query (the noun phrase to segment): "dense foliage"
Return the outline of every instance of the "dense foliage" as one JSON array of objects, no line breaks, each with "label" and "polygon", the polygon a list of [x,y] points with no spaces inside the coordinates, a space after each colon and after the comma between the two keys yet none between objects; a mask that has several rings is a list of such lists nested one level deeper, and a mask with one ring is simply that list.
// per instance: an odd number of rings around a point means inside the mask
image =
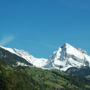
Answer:
[{"label": "dense foliage", "polygon": [[73,67],[68,69],[66,72],[72,75],[74,75],[80,77],[90,77],[90,67],[86,66],[84,67],[79,68]]},{"label": "dense foliage", "polygon": [[79,78],[74,76],[72,76],[63,72],[61,72],[57,70],[43,70],[38,68],[30,67],[13,67],[9,66],[2,62],[0,64],[0,90],[90,90],[90,82],[89,78],[88,80],[83,78]]}]

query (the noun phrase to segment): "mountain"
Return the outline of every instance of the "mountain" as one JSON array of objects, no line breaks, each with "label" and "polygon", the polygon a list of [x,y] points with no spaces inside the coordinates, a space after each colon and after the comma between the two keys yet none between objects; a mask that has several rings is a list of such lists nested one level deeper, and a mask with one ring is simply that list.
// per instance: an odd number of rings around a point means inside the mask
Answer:
[{"label": "mountain", "polygon": [[14,49],[7,48],[3,47],[0,47],[0,61],[6,62],[7,65],[17,66],[16,65],[27,66],[30,65],[28,66],[32,66],[32,64],[27,62],[26,59],[23,58],[14,53]]},{"label": "mountain", "polygon": [[42,69],[44,65],[45,66],[47,62],[47,59],[41,58],[35,58],[35,57],[31,55],[27,52],[23,50],[14,49],[12,48],[8,48],[1,46],[0,47],[0,60],[8,61],[6,62],[9,64],[14,65],[27,66],[32,65],[38,67],[42,67]]},{"label": "mountain", "polygon": [[[0,47],[0,90],[90,90],[90,56],[87,55],[87,52],[81,49],[76,48],[71,45],[67,43],[66,43],[53,53],[53,55],[48,59],[40,58],[36,58],[27,52],[23,50],[14,49],[12,48],[8,48],[1,46]],[[65,72],[62,72],[63,71]]]},{"label": "mountain", "polygon": [[79,48],[76,48],[71,45],[67,43],[65,43],[65,44],[58,48],[59,49],[55,51],[51,57],[47,59],[43,58],[37,58],[33,56],[27,52],[23,50],[14,49],[12,48],[8,48],[1,46],[0,49],[0,60],[6,60],[8,64],[15,65],[27,66],[31,65],[39,68],[48,69],[58,69],[62,71],[67,71],[67,69],[69,73],[69,70],[72,70],[72,68],[76,68],[79,69],[83,67],[90,67],[90,57],[87,53],[87,52]]},{"label": "mountain", "polygon": [[65,71],[72,67],[80,68],[83,67],[87,66],[90,67],[90,56],[88,56],[86,51],[82,50],[83,49],[76,48],[67,43],[64,44],[64,45],[59,48],[58,47],[58,51],[57,49],[49,59],[49,62],[47,66],[48,68],[50,66],[51,67],[62,70],[63,71]]}]

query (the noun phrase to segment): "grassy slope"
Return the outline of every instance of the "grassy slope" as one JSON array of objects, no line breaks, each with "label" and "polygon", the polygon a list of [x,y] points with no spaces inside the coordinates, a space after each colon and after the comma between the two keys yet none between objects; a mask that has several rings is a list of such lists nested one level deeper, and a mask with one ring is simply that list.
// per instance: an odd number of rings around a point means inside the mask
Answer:
[{"label": "grassy slope", "polygon": [[66,74],[63,72],[61,72],[57,70],[50,70],[52,71],[47,70],[43,70],[38,68],[30,67],[13,67],[2,64],[0,64],[0,90],[90,90],[90,80],[85,80],[87,79],[80,78]]}]

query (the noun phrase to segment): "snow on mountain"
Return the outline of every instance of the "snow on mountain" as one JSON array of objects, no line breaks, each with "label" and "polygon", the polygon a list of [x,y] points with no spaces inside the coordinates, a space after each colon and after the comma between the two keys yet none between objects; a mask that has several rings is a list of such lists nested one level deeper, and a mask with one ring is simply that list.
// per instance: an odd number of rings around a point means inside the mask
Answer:
[{"label": "snow on mountain", "polygon": [[[19,56],[20,57],[24,59],[31,64],[32,64],[37,67],[42,67],[42,69],[44,65],[45,66],[47,62],[47,59],[41,58],[35,58],[35,57],[31,55],[27,52],[23,50],[21,50],[10,48],[5,48],[7,47],[0,46],[0,48],[2,48],[10,52],[11,53],[12,53]],[[22,65],[26,66],[26,65],[17,61],[17,65]]]},{"label": "snow on mountain", "polygon": [[89,57],[86,53],[86,51],[79,49],[75,48],[69,44],[67,43],[64,44],[64,45],[54,52],[52,56],[49,60],[52,62],[48,64],[50,65],[54,68],[59,69],[63,71],[65,71],[71,67],[75,67],[80,68],[83,66],[90,66],[90,55]]},{"label": "snow on mountain", "polygon": [[[58,48],[58,51],[57,49],[49,59],[41,58],[35,58],[35,57],[31,55],[27,52],[23,50],[14,49],[10,48],[3,47],[1,46],[0,48],[2,48],[10,52],[11,53],[12,53],[24,59],[31,64],[36,67],[48,69],[53,69],[51,68],[57,69],[61,69],[59,70],[65,71],[70,68],[73,67],[75,67],[80,68],[84,66],[89,66],[90,68],[90,56],[87,55],[87,52],[79,48],[76,48],[71,45],[67,43],[64,44],[64,45]],[[22,65],[26,66],[26,64],[22,63],[17,61],[17,65]]]}]

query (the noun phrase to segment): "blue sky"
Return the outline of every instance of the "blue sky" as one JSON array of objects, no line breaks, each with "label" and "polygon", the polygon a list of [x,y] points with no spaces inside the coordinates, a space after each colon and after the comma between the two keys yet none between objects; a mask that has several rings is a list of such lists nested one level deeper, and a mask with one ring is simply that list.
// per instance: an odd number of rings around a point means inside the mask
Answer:
[{"label": "blue sky", "polygon": [[1,0],[0,3],[0,45],[4,45],[3,46],[15,48],[27,50],[29,52],[33,55],[37,57],[49,57],[52,53],[55,50],[60,46],[66,42],[70,43],[71,44],[78,48],[81,48],[87,50],[90,55],[90,0]]}]

